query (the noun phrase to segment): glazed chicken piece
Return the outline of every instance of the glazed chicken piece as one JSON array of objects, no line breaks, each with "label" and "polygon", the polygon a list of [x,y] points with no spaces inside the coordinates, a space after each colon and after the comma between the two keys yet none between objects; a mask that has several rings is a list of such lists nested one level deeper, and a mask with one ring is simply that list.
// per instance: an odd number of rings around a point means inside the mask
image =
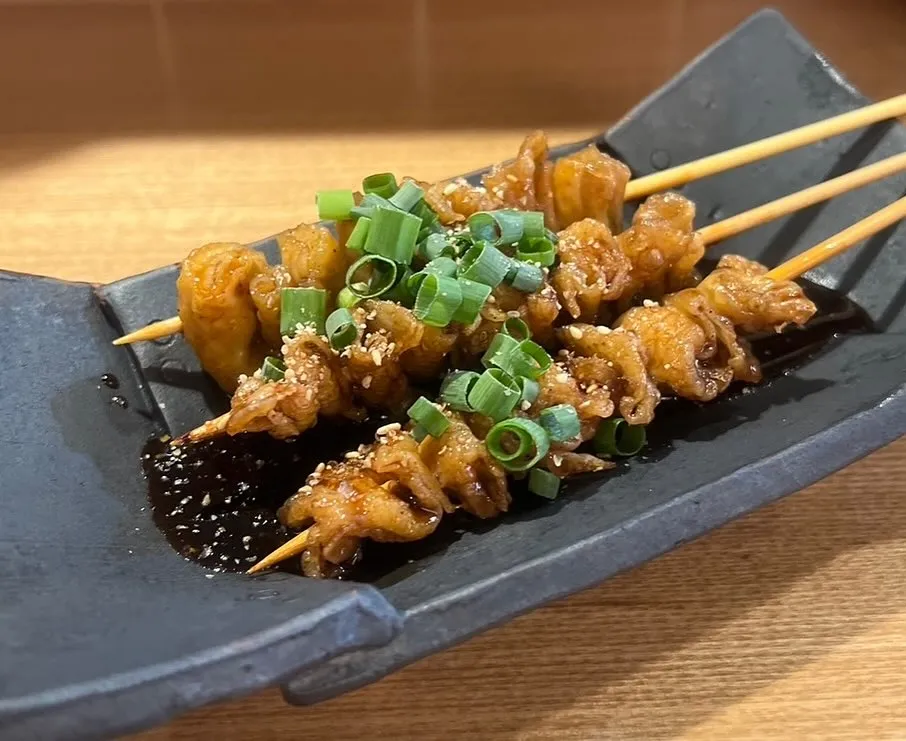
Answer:
[{"label": "glazed chicken piece", "polygon": [[608,327],[583,324],[574,324],[558,330],[557,335],[567,350],[576,356],[574,362],[579,362],[580,358],[595,358],[604,361],[604,366],[589,368],[588,372],[601,374],[595,376],[600,384],[607,387],[611,398],[621,417],[631,424],[648,424],[653,420],[655,409],[660,400],[660,394],[648,371],[648,354],[639,337],[629,332],[612,330]]},{"label": "glazed chicken piece", "polygon": [[345,285],[345,275],[349,265],[346,252],[327,229],[319,225],[301,224],[280,234],[277,239],[281,255],[281,263],[289,271],[293,286],[323,288],[335,293]]},{"label": "glazed chicken piece", "polygon": [[547,136],[541,131],[534,131],[525,138],[514,160],[494,165],[482,179],[483,185],[490,194],[501,201],[504,208],[543,212],[548,228],[555,229],[557,223],[554,208],[553,181],[553,165],[547,160],[548,152]]},{"label": "glazed chicken piece", "polygon": [[669,192],[650,196],[639,207],[633,217],[632,226],[617,236],[620,249],[630,260],[632,267],[632,286],[626,293],[626,299],[635,294],[640,294],[646,297],[659,297],[665,293],[687,287],[695,282],[694,268],[704,254],[704,243],[694,230],[695,204],[677,193]]},{"label": "glazed chicken piece", "polygon": [[267,349],[260,332],[256,306],[250,296],[250,283],[267,269],[266,259],[260,252],[236,243],[213,243],[194,249],[182,263],[177,285],[179,315],[182,322],[184,336],[195,352],[204,368],[226,392],[231,392],[236,388],[240,374],[252,374],[264,359]]},{"label": "glazed chicken piece", "polygon": [[813,302],[805,296],[802,287],[792,281],[775,281],[767,276],[768,270],[765,266],[737,255],[725,255],[720,260],[716,269],[699,284],[698,290],[706,296],[710,305],[719,313],[727,318],[743,332],[754,333],[771,331],[780,332],[788,324],[804,325],[816,312],[817,308]]},{"label": "glazed chicken piece", "polygon": [[226,429],[232,435],[248,432],[266,432],[279,439],[294,437],[317,424],[319,415],[360,419],[361,411],[355,406],[349,384],[335,355],[324,338],[309,330],[303,330],[293,338],[288,338],[283,348],[283,357],[286,367],[284,379],[280,381],[264,381],[259,370],[251,377],[244,377],[231,401],[231,409]]},{"label": "glazed chicken piece", "polygon": [[481,310],[479,319],[470,326],[463,329],[455,348],[458,362],[464,362],[485,352],[507,318],[517,317],[525,321],[531,333],[533,340],[546,347],[550,347],[554,339],[554,323],[562,310],[556,292],[550,284],[544,283],[537,292],[529,294],[523,293],[505,284],[501,284],[493,290],[491,298]]},{"label": "glazed chicken piece", "polygon": [[292,287],[294,283],[288,270],[283,265],[269,266],[266,270],[254,277],[250,283],[250,293],[251,299],[255,305],[262,335],[269,348],[273,351],[280,348],[282,341],[280,329],[280,311],[281,289],[285,287]]},{"label": "glazed chicken piece", "polygon": [[375,443],[360,448],[340,463],[330,463],[311,474],[303,487],[284,504],[279,513],[282,523],[293,529],[309,528],[302,564],[306,576],[329,576],[337,566],[356,557],[363,538],[384,542],[398,542],[425,538],[434,531],[442,515],[453,511],[455,503],[478,517],[493,517],[508,508],[510,501],[505,474],[459,416],[448,413],[451,425],[440,439],[428,437],[419,444],[410,435],[392,424],[380,429]]},{"label": "glazed chicken piece", "polygon": [[538,379],[540,390],[537,398],[525,413],[530,418],[536,418],[544,409],[566,403],[577,410],[581,427],[579,438],[563,443],[556,443],[551,447],[559,451],[573,450],[582,442],[593,438],[601,420],[611,417],[614,411],[614,404],[611,398],[608,384],[600,382],[604,371],[610,369],[600,367],[605,361],[595,358],[579,358],[569,357],[565,360],[556,362]]},{"label": "glazed chicken piece", "polygon": [[602,222],[615,234],[622,230],[624,195],[631,172],[625,164],[603,153],[592,144],[579,151],[558,159],[553,168],[552,183],[556,220],[558,227],[550,226],[550,228],[563,228],[586,218],[591,218]]},{"label": "glazed chicken piece", "polygon": [[448,226],[464,221],[471,215],[480,211],[490,211],[497,210],[503,207],[503,201],[490,194],[485,187],[472,185],[462,178],[458,178],[452,181],[430,184],[419,182],[425,191],[425,200],[436,214],[443,225]]},{"label": "glazed chicken piece", "polygon": [[606,225],[602,222],[591,219],[583,219],[560,232],[557,248],[560,264],[552,271],[551,282],[562,304],[573,318],[595,323],[603,302],[613,301],[623,296],[632,279],[632,263],[622,251]]}]

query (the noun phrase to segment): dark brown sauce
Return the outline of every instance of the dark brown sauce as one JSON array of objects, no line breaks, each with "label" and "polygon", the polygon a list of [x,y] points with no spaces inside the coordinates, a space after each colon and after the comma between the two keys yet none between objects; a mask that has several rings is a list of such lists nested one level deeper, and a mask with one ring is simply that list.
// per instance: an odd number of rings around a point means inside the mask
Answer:
[{"label": "dark brown sauce", "polygon": [[113,374],[109,373],[104,373],[100,379],[102,384],[108,388],[113,389],[118,389],[120,386],[120,382],[118,378]]},{"label": "dark brown sauce", "polygon": [[[359,425],[320,421],[316,429],[293,441],[279,442],[264,434],[223,437],[208,442],[176,448],[157,439],[150,441],[142,459],[155,522],[178,553],[214,571],[244,571],[292,536],[278,523],[276,511],[320,462],[335,459],[362,443],[372,441],[375,429],[388,420],[378,419]],[[796,369],[847,334],[873,331],[865,313],[843,296],[808,282],[806,291],[819,307],[819,314],[804,328],[752,338],[753,349],[763,364],[766,384]],[[340,577],[381,584],[400,580],[416,568],[421,560],[448,547],[466,532],[484,532],[496,524],[492,521],[479,521],[461,512],[445,518],[433,535],[419,542],[383,544],[365,540],[356,560],[341,571]],[[758,387],[737,386],[708,406],[677,399],[664,400],[649,431],[649,447],[636,461],[657,461],[670,451],[670,441],[692,434],[692,426],[700,423],[699,411],[734,422],[733,399],[742,394],[758,394]],[[511,516],[551,505],[545,500],[527,494],[520,482],[514,482]],[[300,559],[290,559],[280,568],[298,573]],[[561,497],[568,497],[573,485],[568,482]]]}]

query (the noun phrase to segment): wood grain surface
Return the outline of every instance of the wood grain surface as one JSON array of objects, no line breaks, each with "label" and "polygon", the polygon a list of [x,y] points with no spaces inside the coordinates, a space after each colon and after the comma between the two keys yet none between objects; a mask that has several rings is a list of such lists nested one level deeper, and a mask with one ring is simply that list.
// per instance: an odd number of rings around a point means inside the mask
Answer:
[{"label": "wood grain surface", "polygon": [[[0,267],[81,280],[107,281],[176,260],[207,239],[252,240],[313,216],[314,189],[348,186],[368,171],[387,169],[432,180],[510,155],[525,127],[544,124],[559,142],[597,131],[760,4],[749,0],[660,0],[632,5],[564,0],[546,4],[527,0],[439,2],[200,2],[0,1]],[[906,441],[901,441],[821,483],[603,585],[535,612],[356,692],[312,708],[290,708],[274,690],[193,713],[136,737],[139,741],[226,739],[491,739],[906,739]],[[906,6],[899,0],[787,0],[776,3],[860,85],[875,97],[906,91],[906,45],[902,44]],[[395,51],[354,97],[340,84],[362,67],[350,54],[320,64],[338,42],[355,49],[376,37]],[[492,43],[481,60],[458,52],[473,33],[469,15],[481,15],[488,37],[551,47],[552,53],[516,57]],[[374,92],[389,81],[401,92],[392,103]],[[633,28],[646,39],[642,54],[632,36],[615,30]]]}]

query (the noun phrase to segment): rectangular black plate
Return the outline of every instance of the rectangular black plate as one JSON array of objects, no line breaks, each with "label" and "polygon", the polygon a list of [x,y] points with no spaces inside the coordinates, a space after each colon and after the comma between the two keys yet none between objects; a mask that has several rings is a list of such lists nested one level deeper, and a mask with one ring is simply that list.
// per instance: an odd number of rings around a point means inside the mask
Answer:
[{"label": "rectangular black plate", "polygon": [[[143,441],[163,424],[178,433],[224,409],[225,400],[198,371],[196,360],[180,339],[136,346],[134,355],[109,347],[110,338],[174,313],[176,268],[170,267],[100,288],[0,273],[0,311],[6,325],[0,345],[0,414],[9,432],[0,434],[0,490],[5,504],[0,523],[0,734],[5,738],[83,738],[109,736],[162,721],[182,710],[279,682],[291,703],[310,703],[339,694],[559,596],[583,589],[825,476],[904,433],[906,228],[895,228],[808,276],[847,295],[865,309],[879,331],[838,340],[807,364],[759,389],[692,412],[685,435],[650,461],[640,460],[616,475],[574,486],[571,495],[543,508],[505,518],[485,532],[470,532],[381,586],[312,581],[278,574],[254,580],[237,575],[206,576],[170,550],[147,516],[137,457]],[[638,176],[651,171],[653,162],[675,164],[858,107],[866,101],[775,12],[753,16],[595,142],[624,159]],[[896,125],[880,125],[689,185],[683,191],[698,204],[700,226],[906,148],[906,132]],[[727,242],[716,251],[734,251],[774,265],[896,199],[906,190],[906,177],[895,177]],[[130,410],[113,407],[99,377],[109,371],[121,377]]]}]

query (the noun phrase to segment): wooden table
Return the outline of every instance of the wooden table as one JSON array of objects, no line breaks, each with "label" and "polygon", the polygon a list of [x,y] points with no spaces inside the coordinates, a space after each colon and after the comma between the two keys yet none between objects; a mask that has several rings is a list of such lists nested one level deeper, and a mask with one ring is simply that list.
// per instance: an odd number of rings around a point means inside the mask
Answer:
[{"label": "wooden table", "polygon": [[[137,736],[144,741],[172,739],[360,739],[374,734],[389,739],[784,739],[855,739],[906,738],[906,509],[901,496],[906,487],[906,441],[901,441],[828,480],[599,587],[540,610],[347,696],[307,710],[285,706],[275,690],[190,714],[165,727]],[[193,246],[214,239],[251,240],[313,216],[314,189],[347,186],[368,170],[388,169],[432,179],[463,171],[511,154],[520,131],[327,137],[262,135],[137,136],[89,143],[52,137],[6,136],[0,155],[0,267],[83,280],[107,281],[179,259]],[[576,138],[589,132],[559,130],[555,140]]]}]

